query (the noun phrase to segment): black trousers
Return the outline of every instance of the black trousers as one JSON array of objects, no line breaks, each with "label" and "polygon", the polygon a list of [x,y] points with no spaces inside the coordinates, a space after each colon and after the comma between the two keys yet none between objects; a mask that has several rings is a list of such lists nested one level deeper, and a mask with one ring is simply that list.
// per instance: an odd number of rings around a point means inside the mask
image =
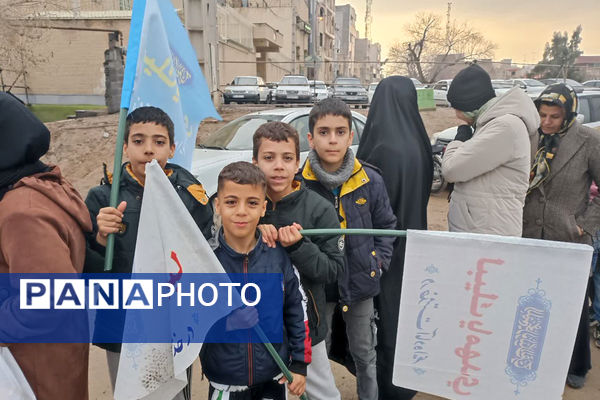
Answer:
[{"label": "black trousers", "polygon": [[589,330],[589,316],[588,297],[586,293],[577,333],[568,374],[573,374],[579,376],[585,376],[591,368],[591,356]]}]

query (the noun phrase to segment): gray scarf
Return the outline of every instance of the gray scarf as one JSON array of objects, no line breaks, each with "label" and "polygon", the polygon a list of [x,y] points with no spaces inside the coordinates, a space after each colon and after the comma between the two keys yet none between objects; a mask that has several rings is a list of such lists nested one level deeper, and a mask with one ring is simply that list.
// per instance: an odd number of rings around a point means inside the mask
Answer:
[{"label": "gray scarf", "polygon": [[343,160],[342,164],[338,170],[332,173],[328,172],[322,167],[318,155],[314,149],[309,152],[308,159],[313,172],[321,184],[330,190],[332,190],[340,186],[349,179],[352,174],[354,167],[354,163],[355,157],[352,149],[348,148]]}]

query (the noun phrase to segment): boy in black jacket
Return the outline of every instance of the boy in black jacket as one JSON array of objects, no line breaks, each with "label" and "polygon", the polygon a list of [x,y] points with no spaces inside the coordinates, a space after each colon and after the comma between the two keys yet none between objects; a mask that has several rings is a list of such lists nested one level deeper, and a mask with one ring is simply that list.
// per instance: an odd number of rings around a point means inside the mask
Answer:
[{"label": "boy in black jacket", "polygon": [[[215,254],[227,273],[278,273],[283,275],[284,300],[283,305],[283,343],[274,345],[293,375],[293,382],[287,386],[291,394],[300,395],[304,392],[307,365],[311,360],[310,346],[299,284],[292,265],[285,251],[279,246],[272,248],[264,244],[256,227],[265,212],[266,178],[259,168],[247,162],[235,162],[225,167],[219,175],[217,197],[215,201],[215,212],[221,216],[222,227],[218,234],[218,242]],[[204,373],[210,381],[209,399],[250,400],[284,400],[286,396],[284,383],[286,379],[274,380],[280,373],[277,365],[267,352],[263,344],[243,343],[204,343],[200,355]],[[231,329],[248,329],[257,323],[256,315],[249,314],[236,319],[247,321],[241,324],[237,323]],[[244,313],[252,313],[256,309],[244,309]]]},{"label": "boy in black jacket", "polygon": [[[353,138],[351,109],[342,101],[334,98],[328,98],[314,106],[309,115],[309,143],[312,149],[302,170],[302,176],[306,185],[330,201],[339,212],[341,228],[396,229],[396,218],[391,208],[386,188],[379,172],[373,167],[356,159],[350,146]],[[328,302],[338,300],[346,326],[346,335],[356,370],[358,396],[360,400],[378,400],[376,364],[376,334],[373,298],[380,291],[379,280],[383,271],[389,267],[395,237],[349,236],[345,240],[345,254],[346,270],[338,280],[338,289],[328,293]],[[328,323],[333,313],[336,302],[328,303]]]},{"label": "boy in black jacket", "polygon": [[305,238],[298,231],[302,229],[323,228],[339,228],[339,222],[335,208],[319,195],[309,190],[300,182],[294,179],[299,166],[299,139],[297,131],[289,124],[278,122],[269,122],[258,128],[253,137],[253,161],[267,176],[267,210],[259,227],[266,243],[274,247],[276,240],[284,247],[292,262],[299,272],[301,285],[307,297],[307,310],[312,346],[312,361],[308,368],[306,380],[306,391],[310,399],[322,399],[335,400],[340,398],[331,369],[324,340],[328,329],[327,322],[324,317],[326,305],[325,292],[325,284],[335,282],[343,270],[343,242],[340,237],[334,236]]},{"label": "boy in black jacket", "polygon": [[[108,234],[115,233],[115,248],[112,273],[131,273],[132,269],[145,180],[145,164],[156,159],[173,185],[182,201],[207,239],[211,237],[213,213],[202,185],[184,168],[167,162],[173,155],[175,150],[173,122],[165,112],[155,107],[141,107],[131,112],[127,118],[123,150],[129,160],[122,167],[119,195],[120,204],[115,208],[109,206],[112,177],[106,170],[101,185],[91,188],[85,201],[89,210],[93,226],[93,232],[88,237],[89,252],[85,272],[103,272],[105,248]],[[97,343],[98,346],[106,350],[111,382],[114,390],[121,346],[120,343]],[[118,321],[108,317],[100,310],[97,314],[95,324],[95,332],[113,332],[120,335],[123,331],[124,320]],[[186,387],[185,398],[190,398]]]}]

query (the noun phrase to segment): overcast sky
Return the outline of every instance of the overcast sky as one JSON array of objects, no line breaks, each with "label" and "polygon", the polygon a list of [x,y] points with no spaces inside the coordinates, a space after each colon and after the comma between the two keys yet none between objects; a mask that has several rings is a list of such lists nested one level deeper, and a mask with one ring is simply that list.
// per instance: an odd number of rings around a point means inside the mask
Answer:
[{"label": "overcast sky", "polygon": [[[483,33],[485,37],[498,45],[494,59],[512,58],[513,61],[535,63],[541,59],[545,43],[550,41],[554,31],[569,31],[569,36],[579,23],[583,27],[581,47],[585,55],[600,55],[600,0],[452,0],[452,19],[468,22],[472,27]],[[372,32],[373,40],[382,44],[384,59],[390,46],[395,42],[405,41],[403,27],[410,22],[418,12],[432,11],[445,16],[448,1],[438,0],[373,0],[373,23]],[[357,15],[357,27],[360,37],[364,37],[364,25],[366,0],[336,0],[336,6],[348,3],[355,8]]]}]

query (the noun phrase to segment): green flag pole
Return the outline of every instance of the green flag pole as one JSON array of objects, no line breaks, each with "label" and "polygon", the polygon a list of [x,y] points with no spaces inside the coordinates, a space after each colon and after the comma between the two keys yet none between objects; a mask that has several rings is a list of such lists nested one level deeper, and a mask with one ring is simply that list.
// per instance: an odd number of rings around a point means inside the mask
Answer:
[{"label": "green flag pole", "polygon": [[[294,380],[291,373],[269,340],[260,326],[256,325],[254,328],[254,330],[258,335],[260,339],[264,344],[267,350],[271,356],[277,364],[283,374],[290,383]],[[306,394],[302,394],[300,397],[301,400],[308,400]]]},{"label": "green flag pole", "polygon": [[[110,202],[110,207],[116,208],[118,199],[119,191],[122,159],[126,120],[128,112],[128,108],[121,108],[119,118],[118,131],[116,141],[115,154],[113,168],[113,176],[111,185]],[[107,240],[105,256],[104,271],[111,271],[114,253],[114,242],[115,238],[113,233],[108,235]]]},{"label": "green flag pole", "polygon": [[324,236],[347,235],[355,235],[378,236],[385,236],[406,237],[407,233],[405,230],[397,230],[375,229],[307,229],[303,230],[300,230],[300,234],[304,236]]}]

